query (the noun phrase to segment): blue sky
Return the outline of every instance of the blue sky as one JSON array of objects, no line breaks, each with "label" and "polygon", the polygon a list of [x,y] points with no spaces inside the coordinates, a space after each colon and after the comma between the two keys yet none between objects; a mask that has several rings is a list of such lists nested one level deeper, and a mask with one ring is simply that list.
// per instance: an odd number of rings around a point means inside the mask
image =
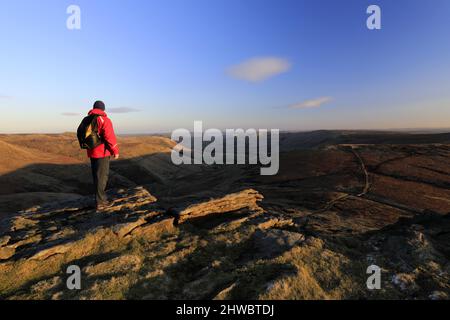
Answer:
[{"label": "blue sky", "polygon": [[[340,0],[141,0],[118,1],[110,0],[13,0],[0,0],[0,111],[0,132],[52,132],[73,131],[96,99],[105,100],[118,133],[138,133],[168,131],[181,127],[192,128],[194,120],[203,120],[204,127],[225,128],[277,128],[286,130],[341,129],[370,129],[450,127],[450,1],[446,0]],[[366,8],[371,4],[380,5],[382,12],[382,30],[368,30],[366,26]],[[76,3],[81,9],[81,30],[66,29],[67,7]]]}]

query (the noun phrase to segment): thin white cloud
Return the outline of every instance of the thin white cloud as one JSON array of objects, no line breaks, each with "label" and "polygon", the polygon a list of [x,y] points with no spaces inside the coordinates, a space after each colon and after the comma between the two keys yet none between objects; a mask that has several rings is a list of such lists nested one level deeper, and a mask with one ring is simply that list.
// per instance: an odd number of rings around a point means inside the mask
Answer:
[{"label": "thin white cloud", "polygon": [[4,95],[0,95],[0,99],[11,99],[12,97],[13,96]]},{"label": "thin white cloud", "polygon": [[318,108],[325,104],[329,103],[334,99],[330,97],[321,97],[317,98],[303,101],[289,106],[289,109],[303,109]]},{"label": "thin white cloud", "polygon": [[67,116],[80,116],[80,114],[78,113],[69,112],[65,112],[60,115]]},{"label": "thin white cloud", "polygon": [[110,113],[126,113],[139,112],[140,110],[134,108],[124,107],[118,107],[116,108],[108,108],[106,111]]},{"label": "thin white cloud", "polygon": [[274,57],[257,57],[245,61],[239,64],[233,66],[228,69],[227,72],[230,76],[237,79],[244,80],[251,82],[260,82],[268,79],[282,73],[286,72],[291,69],[291,63],[287,60],[282,58]]}]

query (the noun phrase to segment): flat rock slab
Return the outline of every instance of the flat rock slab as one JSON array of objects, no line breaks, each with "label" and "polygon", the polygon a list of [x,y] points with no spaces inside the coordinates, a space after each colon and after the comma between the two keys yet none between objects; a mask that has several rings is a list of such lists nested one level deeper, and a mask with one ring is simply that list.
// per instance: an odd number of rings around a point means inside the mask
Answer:
[{"label": "flat rock slab", "polygon": [[1,247],[0,250],[0,260],[6,260],[12,257],[15,253],[15,249],[11,247]]},{"label": "flat rock slab", "polygon": [[134,236],[138,236],[146,238],[148,240],[155,240],[160,239],[161,236],[166,233],[171,233],[175,231],[174,220],[176,220],[172,217],[159,217],[157,218],[148,222],[148,224],[142,225],[137,228],[133,230],[131,234]]},{"label": "flat rock slab", "polygon": [[121,238],[125,236],[138,227],[146,223],[146,220],[142,218],[136,221],[132,222],[115,225],[113,228],[113,232],[118,236]]},{"label": "flat rock slab", "polygon": [[236,211],[243,209],[247,209],[252,212],[257,211],[262,211],[262,208],[258,206],[258,202],[262,200],[263,196],[255,190],[251,189],[247,189],[237,193],[230,194],[222,198],[212,200],[192,205],[188,207],[179,213],[178,223],[182,223],[192,219],[195,219],[207,216],[213,214],[218,214]]},{"label": "flat rock slab", "polygon": [[63,254],[67,252],[73,247],[74,243],[66,243],[68,244],[59,245],[48,248],[40,251],[30,258],[32,260],[44,260],[50,257],[51,256],[59,254]]}]

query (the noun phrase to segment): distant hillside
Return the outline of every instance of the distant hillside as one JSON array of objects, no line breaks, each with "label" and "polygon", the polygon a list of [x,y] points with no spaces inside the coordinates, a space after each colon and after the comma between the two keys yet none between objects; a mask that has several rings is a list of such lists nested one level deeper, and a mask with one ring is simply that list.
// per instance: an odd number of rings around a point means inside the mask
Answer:
[{"label": "distant hillside", "polygon": [[450,133],[412,133],[398,132],[376,131],[338,131],[318,130],[320,131],[304,132],[282,133],[280,140],[281,150],[285,151],[303,149],[319,148],[331,145],[344,144],[425,144],[438,143],[446,144],[450,143]]},{"label": "distant hillside", "polygon": [[[26,208],[31,204],[39,204],[58,198],[58,194],[69,196],[86,195],[92,193],[92,178],[85,150],[81,150],[74,133],[66,133],[64,134],[42,134],[0,135],[0,182],[0,210],[9,212]],[[144,136],[140,137],[122,137],[118,138],[121,150],[121,160],[113,163],[110,185],[117,187],[130,187],[135,185],[134,180],[127,177],[128,173],[132,179],[135,170],[126,168],[135,167],[130,165],[130,161],[142,161],[141,157],[162,157],[169,153],[174,143],[168,138],[153,136]],[[154,171],[158,171],[158,165],[168,163],[166,158],[163,162],[155,160],[151,162],[150,166]]]}]

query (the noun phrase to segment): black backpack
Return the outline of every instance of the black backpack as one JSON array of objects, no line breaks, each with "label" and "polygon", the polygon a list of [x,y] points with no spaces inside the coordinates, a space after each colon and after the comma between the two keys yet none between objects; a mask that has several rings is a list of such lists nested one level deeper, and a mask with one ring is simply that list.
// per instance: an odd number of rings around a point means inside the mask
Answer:
[{"label": "black backpack", "polygon": [[98,125],[97,121],[98,115],[89,115],[83,119],[81,123],[78,128],[77,133],[78,140],[80,144],[81,149],[92,149],[102,144],[103,142],[101,138],[98,133]]}]

